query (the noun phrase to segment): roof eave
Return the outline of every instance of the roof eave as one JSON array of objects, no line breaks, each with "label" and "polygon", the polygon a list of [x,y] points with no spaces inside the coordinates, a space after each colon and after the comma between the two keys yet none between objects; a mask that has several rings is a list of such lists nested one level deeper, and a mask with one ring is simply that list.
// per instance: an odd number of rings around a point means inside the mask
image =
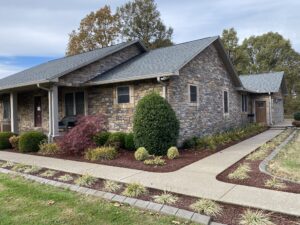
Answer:
[{"label": "roof eave", "polygon": [[12,85],[0,87],[0,92],[9,90],[17,88],[29,86],[39,84],[50,83],[57,82],[57,80],[51,80],[53,81],[42,79],[44,80],[40,80],[29,82],[24,83],[16,85]]}]

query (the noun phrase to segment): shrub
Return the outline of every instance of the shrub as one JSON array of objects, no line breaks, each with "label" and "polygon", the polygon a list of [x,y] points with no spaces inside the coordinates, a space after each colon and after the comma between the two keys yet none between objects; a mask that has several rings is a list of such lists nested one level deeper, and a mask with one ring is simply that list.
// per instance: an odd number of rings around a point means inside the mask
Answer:
[{"label": "shrub", "polygon": [[104,159],[105,160],[111,160],[116,158],[118,152],[117,151],[115,148],[115,147],[108,146],[104,146],[102,147],[98,147],[94,149],[88,149],[85,153],[85,159],[93,161]]},{"label": "shrub", "polygon": [[45,141],[47,138],[47,136],[41,132],[37,131],[29,131],[24,133],[20,136],[19,143],[19,144],[18,148],[20,152],[36,152],[39,150],[39,146],[41,142]]},{"label": "shrub", "polygon": [[35,166],[33,165],[34,166],[30,166],[26,168],[23,172],[25,173],[34,174],[40,172],[42,169],[42,167]]},{"label": "shrub", "polygon": [[135,152],[134,155],[135,159],[139,161],[143,161],[149,157],[149,154],[147,150],[145,150],[147,149],[143,147],[139,147]]},{"label": "shrub", "polygon": [[102,131],[104,132],[100,132],[96,134],[93,138],[93,139],[97,146],[101,146],[105,145],[105,144],[107,141],[111,133],[106,131]]},{"label": "shrub", "polygon": [[67,133],[64,136],[58,143],[60,148],[63,153],[68,154],[82,154],[86,149],[96,147],[95,143],[93,140],[93,136],[94,138],[95,134],[101,132],[104,128],[105,124],[105,120],[103,116],[101,115],[91,115],[87,116],[83,116],[79,118],[77,122],[75,127],[73,128]]},{"label": "shrub", "polygon": [[14,136],[14,134],[10,132],[0,132],[0,150],[3,149],[8,149],[12,148],[12,146],[9,140],[10,137]]},{"label": "shrub", "polygon": [[192,138],[187,139],[183,142],[182,147],[182,148],[186,149],[190,149],[192,148],[196,149],[197,145],[197,142],[198,138],[196,137],[194,137]]},{"label": "shrub", "polygon": [[266,180],[265,185],[264,183],[265,187],[266,187],[278,189],[282,189],[286,188],[286,184],[275,178],[271,178],[271,179]]},{"label": "shrub", "polygon": [[66,174],[64,175],[63,175],[57,178],[57,180],[65,182],[72,181],[74,179],[71,175],[67,174]]},{"label": "shrub", "polygon": [[57,143],[49,143],[46,141],[42,142],[39,146],[39,150],[40,149],[38,152],[38,153],[44,155],[51,155],[56,154],[60,152],[59,145],[58,147]]},{"label": "shrub", "polygon": [[296,112],[295,114],[294,112],[294,120],[299,121],[300,121],[300,112]]},{"label": "shrub", "polygon": [[158,157],[154,157],[153,159],[148,159],[144,161],[144,163],[145,165],[149,165],[162,166],[166,164],[164,159],[162,159],[162,156],[156,156]]},{"label": "shrub", "polygon": [[126,133],[122,132],[114,132],[116,133],[111,133],[106,143],[106,145],[111,146],[112,146],[118,149],[119,148],[123,148],[124,146],[125,139]]},{"label": "shrub", "polygon": [[5,168],[12,167],[16,164],[13,162],[8,161],[4,163],[1,165],[1,168]]},{"label": "shrub", "polygon": [[228,175],[228,177],[229,179],[242,180],[249,178],[248,172],[252,171],[251,170],[250,166],[248,165],[250,164],[245,163],[244,164],[240,164],[236,170]]},{"label": "shrub", "polygon": [[44,171],[44,172],[40,174],[40,176],[45,177],[51,177],[55,176],[58,172],[53,170],[48,170]]},{"label": "shrub", "polygon": [[148,192],[146,188],[142,185],[137,183],[130,183],[132,184],[128,184],[126,188],[123,192],[122,194],[129,197],[138,197],[143,194],[146,194]]},{"label": "shrub", "polygon": [[157,195],[153,196],[154,202],[161,204],[174,204],[178,201],[178,197],[173,195],[170,193],[164,192],[163,194],[159,195]]},{"label": "shrub", "polygon": [[209,216],[215,216],[220,215],[222,211],[222,207],[217,203],[214,201],[206,199],[200,199],[198,200],[190,206],[190,208],[199,213],[203,213]]},{"label": "shrub", "polygon": [[18,172],[22,172],[29,168],[29,166],[24,164],[17,164],[13,166],[12,169],[14,171]]},{"label": "shrub", "polygon": [[19,136],[14,135],[10,137],[9,139],[10,145],[11,143],[12,148],[17,149],[18,149],[19,137]]},{"label": "shrub", "polygon": [[82,186],[84,186],[91,187],[97,180],[98,179],[87,174],[81,176],[75,180],[75,184]]},{"label": "shrub", "polygon": [[135,148],[134,139],[134,135],[133,133],[129,133],[125,135],[124,146],[125,149],[128,150],[134,150]]},{"label": "shrub", "polygon": [[248,225],[252,224],[259,225],[275,225],[274,223],[270,221],[269,215],[262,212],[263,211],[256,210],[258,211],[253,211],[249,209],[247,209],[242,215],[239,222],[239,225]]},{"label": "shrub", "polygon": [[162,97],[155,93],[152,93],[142,98],[139,102],[138,102],[134,116],[133,127],[135,147],[144,147],[148,150],[150,154],[159,155],[166,155],[168,147],[176,145],[179,133],[179,122],[174,111],[168,102]]},{"label": "shrub", "polygon": [[170,147],[167,152],[167,155],[168,159],[174,159],[179,157],[179,152],[177,148],[178,147]]},{"label": "shrub", "polygon": [[122,185],[114,181],[108,180],[107,179],[104,183],[104,191],[113,192],[115,192],[121,189]]}]

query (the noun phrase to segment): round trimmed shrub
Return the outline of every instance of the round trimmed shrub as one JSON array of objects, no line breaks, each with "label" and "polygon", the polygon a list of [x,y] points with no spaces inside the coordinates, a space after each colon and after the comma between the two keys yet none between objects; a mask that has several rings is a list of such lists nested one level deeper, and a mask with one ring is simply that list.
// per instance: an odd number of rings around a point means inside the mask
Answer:
[{"label": "round trimmed shrub", "polygon": [[134,155],[135,159],[139,161],[143,161],[146,160],[149,156],[149,154],[147,150],[145,150],[147,149],[143,147],[139,147],[135,152]]},{"label": "round trimmed shrub", "polygon": [[294,120],[299,121],[300,121],[300,112],[296,112],[295,114],[294,112]]},{"label": "round trimmed shrub", "polygon": [[12,146],[10,142],[9,143],[9,138],[13,136],[14,136],[14,134],[10,132],[0,132],[0,150],[4,149],[8,149],[12,148]]},{"label": "round trimmed shrub", "polygon": [[179,152],[177,148],[178,147],[170,147],[167,152],[167,155],[168,159],[174,159],[179,157]]},{"label": "round trimmed shrub", "polygon": [[47,136],[41,132],[37,131],[29,131],[24,133],[20,136],[19,143],[19,151],[22,152],[35,152],[39,151],[39,145],[47,139]]},{"label": "round trimmed shrub", "polygon": [[125,149],[128,150],[133,150],[135,149],[134,140],[134,135],[133,133],[129,133],[125,135],[124,146]]},{"label": "round trimmed shrub", "polygon": [[93,139],[97,146],[102,146],[106,144],[104,143],[106,143],[108,139],[111,134],[110,132],[104,131],[103,132],[97,133],[93,138]]},{"label": "round trimmed shrub", "polygon": [[136,147],[144,147],[148,150],[150,154],[159,155],[166,155],[169,146],[176,146],[179,133],[179,122],[174,111],[169,103],[162,97],[156,93],[151,93],[142,98],[138,103],[135,111],[133,124],[134,142]]}]

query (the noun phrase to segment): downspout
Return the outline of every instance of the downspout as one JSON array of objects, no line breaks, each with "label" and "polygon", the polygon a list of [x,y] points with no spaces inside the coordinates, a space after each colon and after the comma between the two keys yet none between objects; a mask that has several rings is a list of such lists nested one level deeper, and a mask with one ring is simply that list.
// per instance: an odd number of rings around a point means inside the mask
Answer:
[{"label": "downspout", "polygon": [[272,118],[272,101],[271,92],[269,92],[269,111],[270,125],[273,125]]},{"label": "downspout", "polygon": [[52,93],[51,89],[50,89],[43,87],[42,87],[38,82],[37,87],[48,92],[48,100],[49,116],[49,125],[48,140],[49,144],[52,140],[52,96],[51,91]]},{"label": "downspout", "polygon": [[163,85],[163,99],[164,97],[167,101],[167,83],[162,80],[162,79],[167,80],[168,78],[167,79],[163,77],[157,77],[158,84],[159,83]]}]

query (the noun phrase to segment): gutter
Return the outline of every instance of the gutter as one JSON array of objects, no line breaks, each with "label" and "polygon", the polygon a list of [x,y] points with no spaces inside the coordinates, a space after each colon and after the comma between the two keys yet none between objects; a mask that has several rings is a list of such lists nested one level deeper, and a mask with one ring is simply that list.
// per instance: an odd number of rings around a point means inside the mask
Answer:
[{"label": "gutter", "polygon": [[170,78],[168,77],[157,77],[158,84],[159,83],[163,85],[163,99],[164,97],[167,101],[167,83],[164,81],[166,81]]},{"label": "gutter", "polygon": [[271,92],[267,93],[269,94],[269,111],[270,125],[273,125],[272,116],[272,101]]}]

